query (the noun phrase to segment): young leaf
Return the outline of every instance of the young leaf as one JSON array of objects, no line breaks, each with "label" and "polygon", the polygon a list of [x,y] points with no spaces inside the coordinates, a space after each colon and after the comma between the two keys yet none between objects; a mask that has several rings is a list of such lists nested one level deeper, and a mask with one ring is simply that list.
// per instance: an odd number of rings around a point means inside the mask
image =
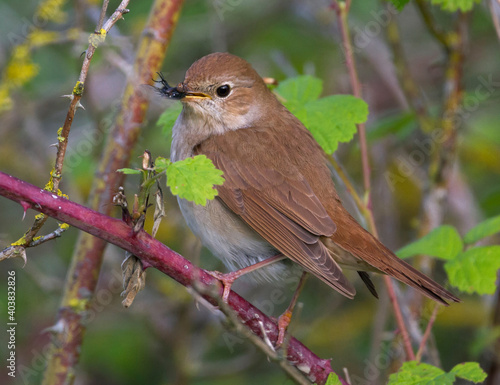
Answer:
[{"label": "young leaf", "polygon": [[158,173],[160,173],[166,170],[171,163],[172,162],[168,159],[163,157],[157,157],[155,160],[155,168]]},{"label": "young leaf", "polygon": [[[388,385],[424,385],[446,373],[442,370],[429,364],[421,363],[414,361],[406,361],[402,366],[397,373],[390,374]],[[452,382],[440,382],[441,385],[454,383]]]},{"label": "young leaf", "polygon": [[365,122],[368,115],[368,106],[364,101],[351,95],[332,95],[306,104],[303,110],[299,111],[297,116],[311,132],[314,137],[326,153],[330,154],[336,151],[339,142],[349,142],[357,131],[356,124]]},{"label": "young leaf", "polygon": [[428,381],[423,382],[422,385],[453,385],[455,381],[455,375],[451,373],[444,373]]},{"label": "young leaf", "polygon": [[436,228],[425,236],[418,240],[404,247],[396,252],[397,256],[402,259],[411,257],[417,255],[427,255],[446,260],[454,259],[464,246],[461,238],[456,229],[452,226],[447,225],[443,225]]},{"label": "young leaf", "polygon": [[368,107],[365,102],[351,95],[334,95],[318,99],[322,89],[322,81],[310,76],[299,76],[285,81],[276,88],[276,92],[285,99],[284,104],[309,130],[326,153],[333,153],[337,148],[339,142],[349,142],[356,132],[356,124],[365,122],[368,115]]},{"label": "young leaf", "polygon": [[169,138],[171,137],[171,131],[174,124],[182,109],[181,103],[176,103],[171,106],[162,113],[159,118],[157,122],[157,126],[161,128],[163,134]]},{"label": "young leaf", "polygon": [[118,169],[117,171],[127,175],[136,174],[141,174],[142,172],[142,170],[127,168],[120,168],[122,169]]},{"label": "young leaf", "polygon": [[462,363],[455,366],[450,372],[456,376],[475,383],[479,383],[484,381],[487,376],[480,366],[477,362],[465,362],[467,363]]},{"label": "young leaf", "polygon": [[454,259],[447,262],[444,266],[449,278],[450,283],[462,291],[467,293],[494,294],[496,287],[497,272],[500,267],[500,246],[485,246],[483,247],[474,247],[460,254]]},{"label": "young leaf", "polygon": [[286,79],[278,85],[275,90],[284,99],[284,105],[293,113],[307,103],[318,99],[322,91],[322,82],[320,79],[307,75]]},{"label": "young leaf", "polygon": [[430,0],[433,5],[439,5],[443,11],[455,12],[458,10],[465,12],[470,11],[473,7],[475,3],[479,3],[481,0]]},{"label": "young leaf", "polygon": [[326,382],[325,385],[342,385],[342,384],[337,374],[331,372],[328,377]]},{"label": "young leaf", "polygon": [[167,185],[171,190],[173,194],[193,202],[197,204],[205,206],[207,200],[211,200],[217,195],[217,191],[213,186],[223,184],[224,180],[222,176],[222,171],[216,169],[212,162],[204,155],[199,155],[180,161],[171,163],[167,169]]},{"label": "young leaf", "polygon": [[465,243],[469,244],[473,244],[484,238],[500,232],[500,216],[496,216],[488,219],[480,223],[471,229],[464,237]]}]

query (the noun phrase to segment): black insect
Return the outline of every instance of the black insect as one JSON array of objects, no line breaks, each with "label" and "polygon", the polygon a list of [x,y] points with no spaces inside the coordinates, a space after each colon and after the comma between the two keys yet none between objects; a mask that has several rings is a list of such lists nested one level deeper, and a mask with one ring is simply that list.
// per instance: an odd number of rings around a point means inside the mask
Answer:
[{"label": "black insect", "polygon": [[156,72],[160,78],[160,80],[153,80],[155,83],[159,83],[163,86],[160,88],[156,88],[156,89],[161,95],[170,99],[173,99],[178,100],[185,96],[185,93],[181,91],[176,87],[171,87],[163,76],[164,75],[160,72]]}]

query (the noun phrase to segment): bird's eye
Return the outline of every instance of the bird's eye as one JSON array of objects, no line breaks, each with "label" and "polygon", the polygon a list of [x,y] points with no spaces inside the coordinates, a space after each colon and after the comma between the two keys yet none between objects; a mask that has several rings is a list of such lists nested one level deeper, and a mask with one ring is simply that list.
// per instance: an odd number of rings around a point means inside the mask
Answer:
[{"label": "bird's eye", "polygon": [[216,92],[218,96],[223,98],[228,96],[231,90],[229,85],[226,84],[221,86],[216,89]]}]

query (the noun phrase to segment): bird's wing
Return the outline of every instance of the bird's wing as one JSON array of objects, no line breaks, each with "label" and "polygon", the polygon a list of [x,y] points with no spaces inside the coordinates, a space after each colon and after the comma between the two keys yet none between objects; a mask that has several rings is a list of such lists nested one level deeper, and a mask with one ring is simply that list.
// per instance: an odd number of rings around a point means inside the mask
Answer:
[{"label": "bird's wing", "polygon": [[242,129],[211,137],[197,146],[195,152],[205,155],[213,161],[214,165],[224,173],[225,183],[221,186],[217,186],[218,198],[231,210],[279,251],[341,293],[351,299],[356,291],[319,238],[323,236],[329,237],[335,232],[336,226],[306,180],[288,160],[286,152],[280,145],[273,145],[274,137],[266,132],[249,129]]}]

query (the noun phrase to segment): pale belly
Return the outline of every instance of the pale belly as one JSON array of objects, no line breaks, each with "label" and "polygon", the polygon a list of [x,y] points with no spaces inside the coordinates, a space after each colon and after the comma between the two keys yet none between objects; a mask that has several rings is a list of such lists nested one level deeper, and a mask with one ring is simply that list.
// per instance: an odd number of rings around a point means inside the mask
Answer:
[{"label": "pale belly", "polygon": [[[191,202],[178,198],[180,209],[188,225],[193,232],[212,253],[217,257],[232,271],[243,268],[278,254],[278,251],[258,234],[244,223],[241,219],[216,199],[207,202],[206,206],[197,205]],[[251,274],[256,278],[262,278],[270,282],[282,279],[288,275],[289,263],[279,262],[260,269]]]}]

